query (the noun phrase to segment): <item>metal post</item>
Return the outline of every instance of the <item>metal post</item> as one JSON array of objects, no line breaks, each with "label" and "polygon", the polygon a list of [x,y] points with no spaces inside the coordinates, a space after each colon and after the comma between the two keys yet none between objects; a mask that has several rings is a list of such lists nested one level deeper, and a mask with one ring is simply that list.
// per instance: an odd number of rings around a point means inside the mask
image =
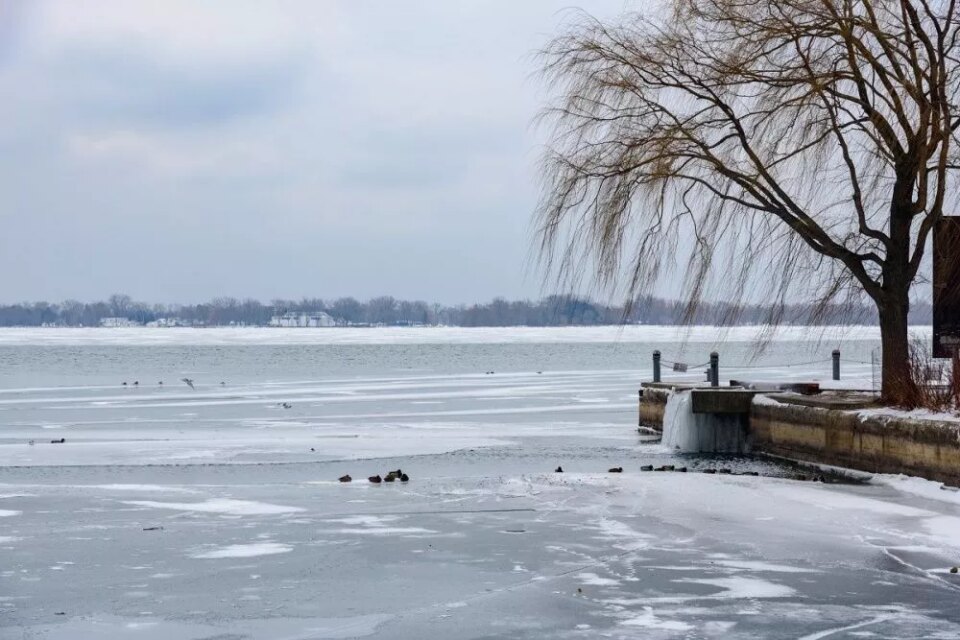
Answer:
[{"label": "metal post", "polygon": [[657,383],[661,383],[661,353],[658,349],[653,352],[653,382]]},{"label": "metal post", "polygon": [[840,380],[840,351],[835,349],[832,353],[832,374],[833,380],[838,381]]},{"label": "metal post", "polygon": [[711,352],[710,357],[711,386],[715,387],[719,386],[719,354],[716,352]]}]

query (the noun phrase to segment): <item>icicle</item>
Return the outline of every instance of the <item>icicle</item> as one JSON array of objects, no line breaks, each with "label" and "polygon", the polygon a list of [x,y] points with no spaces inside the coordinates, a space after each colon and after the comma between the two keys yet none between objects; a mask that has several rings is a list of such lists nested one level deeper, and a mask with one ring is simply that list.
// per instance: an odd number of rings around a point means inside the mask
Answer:
[{"label": "icicle", "polygon": [[663,421],[663,431],[661,443],[672,450],[688,453],[744,453],[748,451],[743,418],[738,415],[696,414],[692,413],[692,394],[688,391],[675,391],[668,398]]}]

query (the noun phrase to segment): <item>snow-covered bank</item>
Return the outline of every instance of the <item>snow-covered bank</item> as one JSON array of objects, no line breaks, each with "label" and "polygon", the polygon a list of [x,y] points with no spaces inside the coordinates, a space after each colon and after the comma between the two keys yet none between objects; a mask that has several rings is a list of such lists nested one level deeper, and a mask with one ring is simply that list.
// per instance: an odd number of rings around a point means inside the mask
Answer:
[{"label": "snow-covered bank", "polygon": [[[709,326],[678,327],[674,326],[629,325],[625,326],[470,328],[458,327],[399,327],[314,329],[268,328],[0,328],[0,345],[215,345],[406,344],[498,344],[630,342],[753,342],[770,333],[770,329],[762,326],[719,327]],[[830,327],[786,326],[775,330],[772,339],[776,341],[806,341],[824,338],[831,342],[879,340],[879,328],[875,326]],[[913,327],[914,334],[930,336],[931,327]]]}]

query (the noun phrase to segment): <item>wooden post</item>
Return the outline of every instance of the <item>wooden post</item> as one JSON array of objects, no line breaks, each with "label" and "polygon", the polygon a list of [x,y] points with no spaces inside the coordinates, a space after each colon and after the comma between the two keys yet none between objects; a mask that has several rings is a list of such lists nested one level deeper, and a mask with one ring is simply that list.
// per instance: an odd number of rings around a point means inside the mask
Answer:
[{"label": "wooden post", "polygon": [[653,382],[657,383],[661,382],[661,353],[658,349],[653,352]]},{"label": "wooden post", "polygon": [[833,380],[838,381],[840,380],[840,351],[835,349],[832,353],[832,376]]},{"label": "wooden post", "polygon": [[710,357],[711,386],[715,387],[719,387],[719,354],[716,352],[711,352]]}]

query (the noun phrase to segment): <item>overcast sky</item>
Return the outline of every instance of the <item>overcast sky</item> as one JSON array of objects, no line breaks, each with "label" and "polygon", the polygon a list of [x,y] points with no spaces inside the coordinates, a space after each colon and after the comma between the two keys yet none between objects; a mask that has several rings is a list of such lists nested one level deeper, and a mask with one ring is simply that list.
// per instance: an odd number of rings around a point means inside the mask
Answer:
[{"label": "overcast sky", "polygon": [[[0,222],[0,301],[97,299],[118,291],[155,302],[191,302],[223,295],[260,298],[352,295],[363,298],[383,294],[448,302],[540,295],[541,279],[530,269],[531,215],[537,193],[538,136],[530,123],[545,96],[530,55],[570,16],[563,0],[243,2],[36,1],[0,3]],[[614,16],[630,5],[624,0],[584,0],[576,5],[599,17]]]}]

